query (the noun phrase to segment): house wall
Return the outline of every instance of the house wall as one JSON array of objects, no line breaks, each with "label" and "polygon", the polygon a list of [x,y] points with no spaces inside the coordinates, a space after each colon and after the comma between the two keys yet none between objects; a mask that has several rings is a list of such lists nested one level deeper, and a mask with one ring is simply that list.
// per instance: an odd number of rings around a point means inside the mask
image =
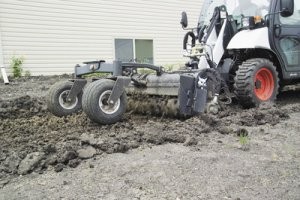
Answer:
[{"label": "house wall", "polygon": [[0,0],[0,23],[4,64],[8,66],[12,55],[25,57],[24,70],[29,70],[33,76],[42,74],[47,75],[67,73],[72,73],[75,64],[85,61],[103,59],[109,61],[113,61],[115,57],[114,38],[131,39],[152,39],[154,51],[154,63],[158,65],[184,63],[186,59],[182,55],[182,39],[186,31],[182,30],[180,23],[181,12],[184,10],[189,14],[189,26],[195,26],[201,9],[202,0],[150,0],[112,0],[108,1],[102,0],[54,0],[50,1],[38,0]]},{"label": "house wall", "polygon": [[0,67],[4,66],[4,62],[3,51],[2,42],[1,29],[1,25],[0,27]]}]

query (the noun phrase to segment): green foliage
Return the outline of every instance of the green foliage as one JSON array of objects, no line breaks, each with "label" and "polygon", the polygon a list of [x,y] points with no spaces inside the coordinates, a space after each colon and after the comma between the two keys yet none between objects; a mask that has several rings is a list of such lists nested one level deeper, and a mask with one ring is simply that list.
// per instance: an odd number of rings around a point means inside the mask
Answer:
[{"label": "green foliage", "polygon": [[173,72],[172,71],[181,69],[184,65],[185,64],[180,63],[177,63],[173,64],[166,64],[163,66],[165,70],[165,71],[169,72]]},{"label": "green foliage", "polygon": [[239,141],[242,146],[247,145],[249,142],[249,137],[245,135],[240,135],[239,137]]},{"label": "green foliage", "polygon": [[141,74],[155,74],[155,71],[150,69],[145,68],[144,68],[137,69],[138,73]]},{"label": "green foliage", "polygon": [[239,138],[239,142],[241,146],[241,149],[245,151],[249,150],[250,146],[250,139],[248,133],[248,131],[246,129],[242,128],[237,131],[237,135]]},{"label": "green foliage", "polygon": [[28,70],[27,69],[24,73],[25,78],[26,77],[30,77],[31,76],[31,72]]},{"label": "green foliage", "polygon": [[111,75],[111,73],[96,72],[92,73],[84,75],[83,74],[83,78],[105,78]]},{"label": "green foliage", "polygon": [[167,65],[164,65],[165,70],[168,72],[175,70],[174,69],[174,65],[170,64],[165,64]]},{"label": "green foliage", "polygon": [[10,66],[12,69],[13,76],[14,78],[18,78],[22,76],[23,69],[22,66],[24,62],[24,57],[19,57],[13,56],[11,59]]}]

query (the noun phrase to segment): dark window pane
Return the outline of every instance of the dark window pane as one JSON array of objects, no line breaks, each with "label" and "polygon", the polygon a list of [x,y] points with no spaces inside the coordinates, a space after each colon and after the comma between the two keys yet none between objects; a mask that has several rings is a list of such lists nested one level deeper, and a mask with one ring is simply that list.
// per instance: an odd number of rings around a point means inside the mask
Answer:
[{"label": "dark window pane", "polygon": [[131,39],[115,39],[115,59],[118,60],[125,62],[127,62],[132,61],[134,56],[133,55],[133,40]]},{"label": "dark window pane", "polygon": [[300,40],[297,38],[289,37],[287,37],[280,40],[280,46],[282,50],[285,55],[285,57],[287,61],[288,65],[295,66],[300,66]]}]

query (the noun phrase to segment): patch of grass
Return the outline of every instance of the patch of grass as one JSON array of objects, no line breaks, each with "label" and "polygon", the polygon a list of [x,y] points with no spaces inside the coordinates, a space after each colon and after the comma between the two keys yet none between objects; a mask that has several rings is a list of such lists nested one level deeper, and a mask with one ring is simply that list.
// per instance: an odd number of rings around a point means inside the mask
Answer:
[{"label": "patch of grass", "polygon": [[185,65],[181,63],[177,63],[175,64],[166,64],[163,66],[165,70],[165,71],[170,72],[177,70],[179,70],[183,66]]},{"label": "patch of grass", "polygon": [[167,72],[174,71],[174,65],[170,64],[166,64],[168,65],[164,65],[164,68]]},{"label": "patch of grass", "polygon": [[243,146],[247,145],[248,143],[249,145],[249,137],[247,135],[245,136],[240,135],[239,138],[239,143]]},{"label": "patch of grass", "polygon": [[240,149],[244,150],[245,151],[249,150],[250,148],[250,139],[248,135],[248,131],[246,129],[242,128],[241,128],[237,130],[237,135],[239,138],[239,142],[241,146]]},{"label": "patch of grass", "polygon": [[155,71],[147,68],[141,68],[137,70],[139,74],[155,74]]},{"label": "patch of grass", "polygon": [[27,77],[31,77],[31,72],[28,70],[27,69],[24,73],[24,76]]},{"label": "patch of grass", "polygon": [[96,72],[93,73],[85,75],[83,75],[83,78],[104,78],[112,74],[110,73]]}]

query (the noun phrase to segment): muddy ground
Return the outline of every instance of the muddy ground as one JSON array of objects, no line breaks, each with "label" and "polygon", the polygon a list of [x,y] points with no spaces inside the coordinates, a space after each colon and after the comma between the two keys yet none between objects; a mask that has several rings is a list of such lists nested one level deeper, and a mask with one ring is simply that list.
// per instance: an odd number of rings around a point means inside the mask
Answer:
[{"label": "muddy ground", "polygon": [[123,120],[113,125],[99,125],[92,122],[83,113],[61,118],[55,117],[46,110],[45,99],[49,87],[57,81],[66,80],[69,76],[58,76],[56,77],[39,77],[15,80],[9,85],[0,84],[0,199],[300,199],[300,91],[291,91],[280,94],[276,105],[266,104],[257,109],[241,109],[237,103],[225,108],[217,115],[203,115],[183,120],[126,113]]}]

